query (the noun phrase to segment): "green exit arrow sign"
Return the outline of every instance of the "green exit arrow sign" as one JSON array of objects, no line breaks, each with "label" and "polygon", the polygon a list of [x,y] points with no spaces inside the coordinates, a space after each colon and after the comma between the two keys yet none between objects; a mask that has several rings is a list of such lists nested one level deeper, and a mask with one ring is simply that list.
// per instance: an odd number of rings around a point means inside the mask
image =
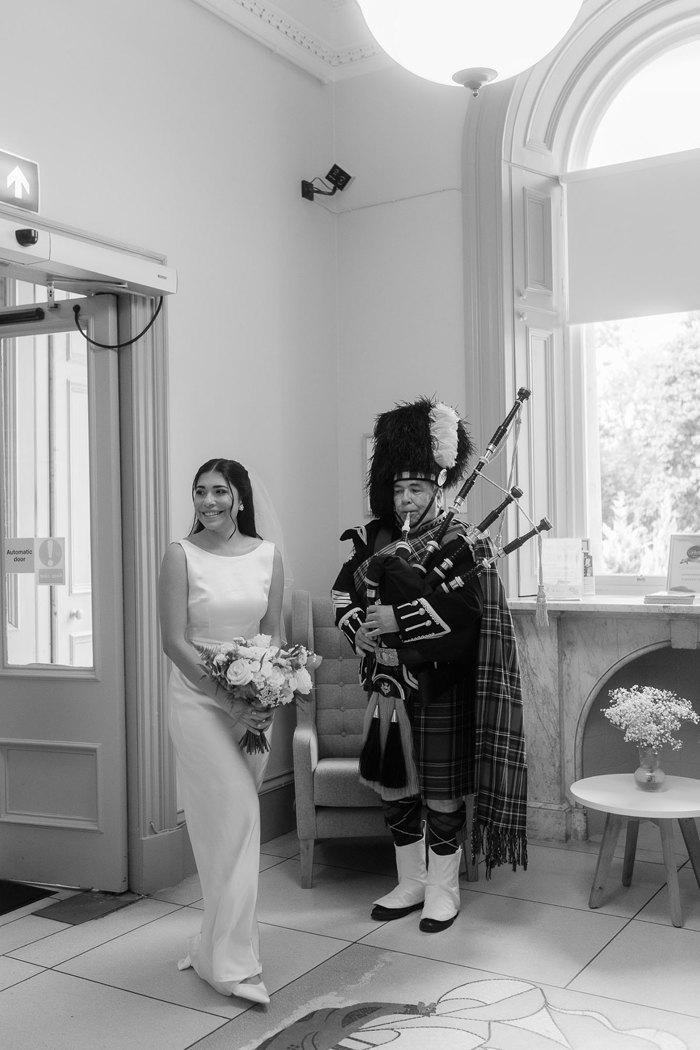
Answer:
[{"label": "green exit arrow sign", "polygon": [[28,211],[39,213],[39,168],[37,163],[26,158],[0,150],[0,202]]}]

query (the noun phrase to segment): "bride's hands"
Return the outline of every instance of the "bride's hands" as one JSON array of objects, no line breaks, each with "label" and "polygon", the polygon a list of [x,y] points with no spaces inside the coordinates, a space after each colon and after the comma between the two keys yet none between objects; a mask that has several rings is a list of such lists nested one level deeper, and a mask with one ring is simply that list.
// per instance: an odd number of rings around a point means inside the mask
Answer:
[{"label": "bride's hands", "polygon": [[260,733],[269,728],[273,719],[273,709],[259,704],[251,704],[237,698],[230,703],[230,711],[233,721],[251,731]]}]

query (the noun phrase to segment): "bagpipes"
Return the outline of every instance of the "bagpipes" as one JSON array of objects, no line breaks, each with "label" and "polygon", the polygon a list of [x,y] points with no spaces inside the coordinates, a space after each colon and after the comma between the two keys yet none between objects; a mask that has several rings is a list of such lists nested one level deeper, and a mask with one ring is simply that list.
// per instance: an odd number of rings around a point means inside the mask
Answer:
[{"label": "bagpipes", "polygon": [[[552,529],[552,524],[546,516],[536,524],[528,518],[533,528],[503,546],[495,546],[490,556],[481,558],[473,565],[472,549],[477,540],[488,539],[487,530],[504,512],[509,505],[519,500],[523,493],[517,486],[512,486],[500,504],[476,525],[468,524],[443,546],[442,542],[455,516],[477,480],[503,441],[530,394],[529,390],[520,387],[514,404],[495,432],[472,472],[466,479],[435,536],[428,541],[422,560],[409,560],[414,553],[409,540],[410,519],[408,515],[402,527],[402,536],[391,553],[377,553],[370,560],[366,574],[366,605],[404,603],[439,592],[448,593],[464,587],[473,579],[541,533]],[[429,702],[429,667],[415,649],[401,644],[398,634],[383,634],[380,648],[368,664],[390,662],[381,649],[395,650],[397,660],[411,672],[417,681],[421,704]],[[366,687],[371,690],[373,666],[367,666]],[[465,571],[457,572],[460,562],[465,562]]]}]

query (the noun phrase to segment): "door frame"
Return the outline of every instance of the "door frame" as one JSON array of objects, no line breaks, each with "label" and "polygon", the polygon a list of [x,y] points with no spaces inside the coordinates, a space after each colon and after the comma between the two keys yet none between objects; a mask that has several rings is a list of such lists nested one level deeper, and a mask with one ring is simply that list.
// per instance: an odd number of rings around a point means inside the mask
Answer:
[{"label": "door frame", "polygon": [[[161,650],[157,597],[158,574],[165,549],[170,542],[169,507],[167,334],[168,330],[168,295],[154,325],[132,345],[119,350],[121,461],[125,682],[127,749],[127,803],[129,887],[133,892],[147,893],[177,882],[196,869],[184,822],[179,822],[174,759],[167,729],[166,694],[169,665]],[[166,255],[109,239],[42,217],[31,218],[33,226],[96,249],[106,248],[154,264],[169,265]],[[156,299],[111,288],[118,294],[118,328],[122,345],[140,334],[153,316]],[[41,280],[27,268],[8,266],[2,273],[20,279]],[[105,282],[98,275],[85,272],[84,287],[94,290]],[[80,282],[56,277],[55,286],[81,292]],[[1,217],[18,220],[16,209],[0,204]]]},{"label": "door frame", "polygon": [[[168,406],[167,341],[167,300],[156,322],[135,344],[119,350],[122,484],[124,613],[125,629],[129,877],[130,889],[144,894],[178,882],[196,869],[184,821],[178,822],[175,764],[167,723],[167,682],[170,668],[161,646],[157,596],[158,573],[164,552],[170,541],[167,430]],[[119,296],[119,337],[124,342],[143,331],[153,313],[153,301],[141,297]]]},{"label": "door frame", "polygon": [[[10,877],[70,886],[91,886],[117,893],[128,889],[127,850],[127,804],[125,718],[119,437],[118,362],[113,350],[88,350],[85,386],[89,408],[86,421],[89,455],[89,506],[71,505],[78,518],[89,511],[91,566],[93,657],[90,666],[45,662],[10,662],[3,625],[1,680],[7,687],[7,727],[3,742],[3,836],[7,843]],[[85,318],[91,317],[90,338],[110,344],[117,339],[117,313],[114,295],[100,301],[80,299],[4,307],[0,336],[4,341],[29,336],[29,345],[16,348],[17,355],[32,354],[33,336],[45,340],[46,354],[53,354],[48,338],[72,332],[76,348],[83,338],[75,333],[71,307],[83,302]],[[77,799],[62,795],[57,783],[70,784],[76,775],[80,790]],[[12,315],[36,313],[33,320],[12,324]],[[64,519],[66,547],[70,545],[70,514]],[[65,581],[76,565],[68,558]],[[36,795],[26,787],[36,777]],[[48,798],[54,795],[58,804],[54,810]],[[44,661],[46,654],[36,654],[34,661]],[[4,454],[4,427],[0,442]]]}]

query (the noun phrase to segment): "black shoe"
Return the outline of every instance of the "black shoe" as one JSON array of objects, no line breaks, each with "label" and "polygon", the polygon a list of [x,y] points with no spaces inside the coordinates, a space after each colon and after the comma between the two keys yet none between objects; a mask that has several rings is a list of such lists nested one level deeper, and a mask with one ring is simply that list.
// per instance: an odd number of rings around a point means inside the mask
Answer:
[{"label": "black shoe", "polygon": [[440,932],[450,927],[456,919],[458,913],[453,917],[446,920],[438,920],[430,918],[422,918],[419,924],[419,928],[422,932],[431,933]]},{"label": "black shoe", "polygon": [[412,905],[400,908],[388,908],[378,904],[374,906],[371,912],[371,919],[378,921],[389,921],[401,918],[423,907],[423,901]]}]

